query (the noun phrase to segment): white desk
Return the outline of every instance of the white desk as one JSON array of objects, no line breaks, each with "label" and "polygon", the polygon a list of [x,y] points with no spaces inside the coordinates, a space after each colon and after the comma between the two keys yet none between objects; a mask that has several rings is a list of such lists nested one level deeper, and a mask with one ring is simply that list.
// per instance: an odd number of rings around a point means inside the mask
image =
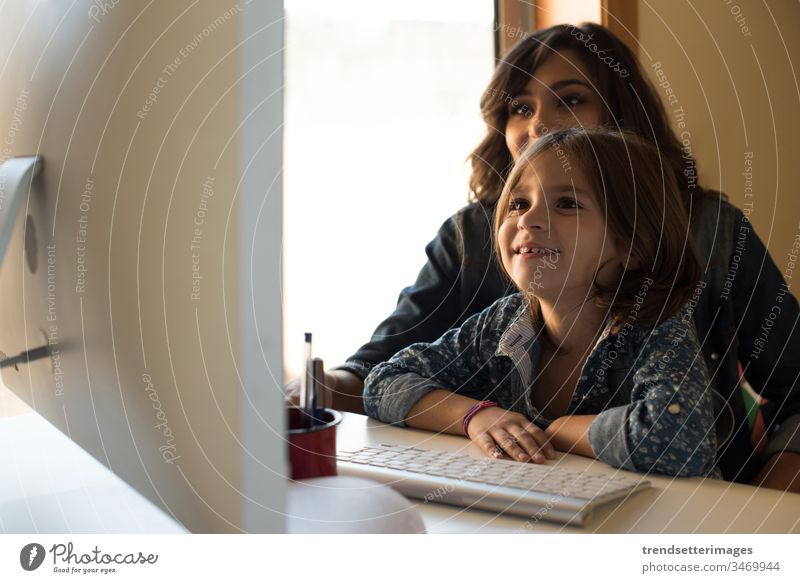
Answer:
[{"label": "white desk", "polygon": [[0,533],[186,533],[185,528],[157,507],[33,411],[29,411],[8,417],[0,417]]},{"label": "white desk", "polygon": [[[29,412],[0,419],[0,533],[47,532],[99,533],[108,532],[128,532],[173,533],[187,531],[36,414]],[[541,521],[532,526],[526,519],[430,503],[416,503],[430,533],[511,532],[761,533],[800,533],[800,494],[790,494],[713,480],[691,479],[672,479],[650,476],[655,488],[636,494],[625,502],[599,508],[587,528],[566,527]],[[337,437],[340,449],[385,442],[468,453],[477,458],[484,457],[479,449],[464,438],[384,425],[361,415],[345,413]],[[583,468],[593,464],[596,470],[611,472],[617,471],[602,463],[578,456],[562,455],[555,462],[571,468]]]},{"label": "white desk", "polygon": [[[525,519],[477,510],[470,510],[433,503],[418,503],[427,531],[433,533],[465,533],[470,532],[493,533],[532,532],[605,533],[800,533],[800,495],[709,479],[693,478],[673,479],[653,475],[648,477],[654,486],[646,491],[635,494],[623,503],[612,503],[598,509],[586,528],[568,527],[543,521],[533,524]],[[339,449],[357,448],[369,444],[389,443],[460,452],[479,458],[484,457],[480,449],[465,438],[385,425],[361,415],[345,413],[337,437]],[[568,454],[559,454],[558,458],[548,463],[576,469],[592,466],[594,471],[610,473],[619,471],[599,461]]]}]

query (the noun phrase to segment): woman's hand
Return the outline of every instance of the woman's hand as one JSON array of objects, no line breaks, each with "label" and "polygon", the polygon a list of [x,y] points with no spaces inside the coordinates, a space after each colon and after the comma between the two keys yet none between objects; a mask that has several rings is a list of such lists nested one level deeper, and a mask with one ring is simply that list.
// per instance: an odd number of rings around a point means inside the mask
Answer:
[{"label": "woman's hand", "polygon": [[[325,371],[324,390],[327,396],[326,403],[328,407],[342,411],[346,411],[364,414],[362,399],[363,382],[358,376],[345,370],[337,369]],[[291,381],[284,388],[285,399],[295,406],[299,406],[300,400],[300,378]]]},{"label": "woman's hand", "polygon": [[555,450],[545,432],[532,423],[524,415],[496,407],[489,407],[480,410],[472,417],[467,428],[468,435],[490,457],[501,458],[504,452],[514,459],[523,462],[531,461],[542,464],[546,459],[553,459],[555,455]]},{"label": "woman's hand", "polygon": [[800,454],[792,452],[784,451],[772,455],[771,457],[751,483],[752,485],[798,493],[800,490]]},{"label": "woman's hand", "polygon": [[300,392],[301,394],[300,385],[300,378],[290,381],[284,388],[284,396],[287,401],[292,405],[296,407],[300,405]]}]

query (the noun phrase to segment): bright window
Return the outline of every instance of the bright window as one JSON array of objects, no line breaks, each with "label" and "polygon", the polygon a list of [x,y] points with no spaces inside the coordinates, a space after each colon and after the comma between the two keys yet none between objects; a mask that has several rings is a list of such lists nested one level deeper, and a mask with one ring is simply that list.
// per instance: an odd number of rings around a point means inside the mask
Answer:
[{"label": "bright window", "polygon": [[314,354],[325,359],[326,368],[339,364],[369,339],[376,325],[393,310],[402,287],[412,284],[425,260],[424,247],[435,235],[442,222],[467,202],[468,155],[484,131],[479,115],[479,101],[493,70],[493,0],[411,1],[402,2],[291,0],[286,2],[286,74],[283,283],[284,301],[284,338],[287,378],[295,377],[301,365],[303,332],[314,332]]}]

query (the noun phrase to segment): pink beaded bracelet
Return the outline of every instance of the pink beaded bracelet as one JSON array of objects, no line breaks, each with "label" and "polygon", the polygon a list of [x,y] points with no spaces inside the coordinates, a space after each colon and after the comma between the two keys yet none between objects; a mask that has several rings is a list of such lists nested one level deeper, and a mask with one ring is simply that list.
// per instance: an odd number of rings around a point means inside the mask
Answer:
[{"label": "pink beaded bracelet", "polygon": [[468,431],[468,426],[473,416],[479,411],[485,408],[498,406],[498,403],[491,401],[482,401],[477,403],[468,409],[463,418],[462,425],[462,429],[465,436],[469,437]]}]

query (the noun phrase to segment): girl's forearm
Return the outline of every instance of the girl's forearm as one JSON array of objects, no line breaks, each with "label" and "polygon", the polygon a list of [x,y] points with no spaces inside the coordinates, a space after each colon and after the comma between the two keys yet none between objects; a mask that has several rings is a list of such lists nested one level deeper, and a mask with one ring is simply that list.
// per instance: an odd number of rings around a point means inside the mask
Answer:
[{"label": "girl's forearm", "polygon": [[577,454],[593,458],[597,458],[589,442],[588,433],[589,427],[596,417],[596,415],[572,415],[558,418],[552,422],[546,430],[546,434],[550,437],[550,442],[557,450],[569,453]]},{"label": "girl's forearm", "polygon": [[479,401],[442,389],[437,389],[428,393],[417,402],[410,411],[405,420],[406,424],[411,427],[454,434],[463,435],[462,426],[463,417],[469,409]]}]

